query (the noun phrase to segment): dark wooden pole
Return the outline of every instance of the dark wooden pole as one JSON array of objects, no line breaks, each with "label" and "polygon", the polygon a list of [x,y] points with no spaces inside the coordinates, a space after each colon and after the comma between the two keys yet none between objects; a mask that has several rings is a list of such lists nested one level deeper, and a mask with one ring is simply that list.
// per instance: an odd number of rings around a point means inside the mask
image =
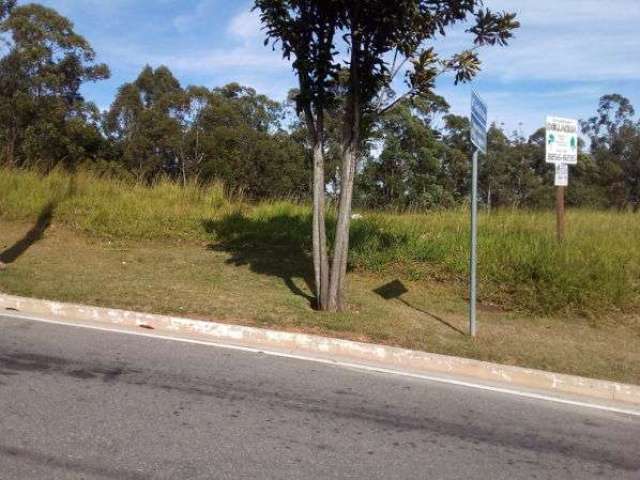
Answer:
[{"label": "dark wooden pole", "polygon": [[565,186],[556,186],[556,202],[557,224],[557,238],[559,242],[563,242],[565,235]]}]

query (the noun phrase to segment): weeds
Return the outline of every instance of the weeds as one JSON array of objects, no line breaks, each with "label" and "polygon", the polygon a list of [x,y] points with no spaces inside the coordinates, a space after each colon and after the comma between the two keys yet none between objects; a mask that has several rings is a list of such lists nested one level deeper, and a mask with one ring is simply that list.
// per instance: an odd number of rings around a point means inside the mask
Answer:
[{"label": "weeds", "polygon": [[[73,177],[73,195],[65,195],[72,180],[68,174],[56,172],[44,177],[30,171],[0,170],[0,218],[14,221],[35,219],[52,199],[61,199],[55,211],[54,221],[98,237],[132,240],[138,239],[189,240],[232,245],[236,252],[252,248],[280,249],[295,248],[296,253],[310,249],[311,212],[309,207],[289,201],[269,201],[253,204],[226,195],[222,184],[205,187],[193,184],[183,187],[167,180],[145,186],[118,180],[101,179],[81,172]],[[567,239],[561,246],[554,239],[554,218],[550,212],[506,211],[481,216],[479,254],[480,293],[482,301],[530,313],[551,313],[565,310],[585,314],[618,310],[634,310],[640,307],[640,219],[637,214],[575,210],[569,212]],[[383,274],[392,271],[413,280],[435,279],[464,285],[468,265],[468,215],[465,209],[418,214],[390,214],[366,212],[352,223],[350,268]],[[334,218],[330,213],[328,223],[331,238]]]}]

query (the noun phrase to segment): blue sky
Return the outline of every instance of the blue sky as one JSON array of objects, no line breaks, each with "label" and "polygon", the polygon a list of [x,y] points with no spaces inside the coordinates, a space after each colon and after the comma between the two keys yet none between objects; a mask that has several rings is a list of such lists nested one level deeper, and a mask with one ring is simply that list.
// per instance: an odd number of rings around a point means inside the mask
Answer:
[{"label": "blue sky", "polygon": [[[547,114],[579,118],[591,117],[602,94],[617,92],[627,96],[640,112],[640,0],[485,0],[486,6],[498,10],[506,9],[518,12],[522,26],[509,48],[491,48],[482,50],[483,71],[472,85],[489,104],[489,120],[504,123],[509,132],[518,129],[527,135],[542,125]],[[297,83],[289,64],[281,59],[279,53],[263,46],[263,37],[257,17],[250,13],[251,1],[205,0],[40,0],[44,4],[54,8],[74,21],[77,30],[89,40],[97,52],[100,60],[109,64],[113,73],[110,80],[85,87],[85,95],[103,108],[109,107],[118,86],[135,78],[145,64],[169,66],[184,85],[199,84],[212,87],[235,81],[248,85],[277,99],[284,99],[286,92]],[[467,115],[470,86],[454,86],[450,78],[443,77],[438,83],[438,92],[448,100],[454,113]],[[441,51],[451,53],[468,45],[469,37],[458,27],[446,40],[436,42]]]}]

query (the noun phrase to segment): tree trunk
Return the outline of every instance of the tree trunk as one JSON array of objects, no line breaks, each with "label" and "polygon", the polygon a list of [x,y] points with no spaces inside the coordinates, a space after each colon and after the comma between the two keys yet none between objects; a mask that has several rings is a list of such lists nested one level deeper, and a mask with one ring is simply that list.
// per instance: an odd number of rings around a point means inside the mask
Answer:
[{"label": "tree trunk", "polygon": [[17,133],[15,127],[11,126],[9,129],[7,141],[5,148],[5,158],[6,164],[10,167],[15,167],[15,146],[17,139]]},{"label": "tree trunk", "polygon": [[329,264],[327,250],[326,234],[325,211],[324,155],[322,142],[317,142],[313,149],[314,172],[313,179],[313,252],[317,308],[323,311],[327,309],[328,305],[329,271]]},{"label": "tree trunk", "polygon": [[187,181],[186,178],[186,163],[185,154],[183,150],[180,155],[181,159],[181,164],[183,189],[186,188]]},{"label": "tree trunk", "polygon": [[329,292],[329,304],[328,309],[331,311],[344,311],[346,307],[344,291],[348,258],[351,209],[355,172],[357,161],[357,150],[349,147],[343,156],[341,189],[333,259]]},{"label": "tree trunk", "polygon": [[324,112],[319,111],[314,118],[311,106],[307,105],[305,109],[305,114],[309,138],[312,145],[313,161],[313,216],[312,245],[314,272],[316,305],[317,310],[325,311],[328,307],[329,271],[329,263],[327,249],[325,213],[325,184],[323,139],[324,127]]},{"label": "tree trunk", "polygon": [[348,257],[351,213],[354,182],[360,144],[360,123],[361,115],[360,94],[359,61],[360,42],[358,37],[355,33],[352,37],[350,75],[350,87],[344,120],[342,153],[343,159],[342,163],[340,197],[334,251],[329,289],[329,299],[328,310],[333,311],[344,311],[346,307],[344,291]]}]

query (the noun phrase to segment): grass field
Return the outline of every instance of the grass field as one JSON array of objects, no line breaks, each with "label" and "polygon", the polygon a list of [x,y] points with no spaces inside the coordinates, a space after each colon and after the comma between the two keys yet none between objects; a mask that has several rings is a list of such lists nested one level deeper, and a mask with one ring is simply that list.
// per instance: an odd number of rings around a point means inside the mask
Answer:
[{"label": "grass field", "polygon": [[72,178],[59,172],[43,178],[32,172],[0,171],[0,259],[9,265],[0,275],[0,290],[16,294],[296,330],[308,331],[583,375],[640,383],[640,217],[629,213],[570,211],[567,242],[559,246],[554,239],[554,218],[550,212],[498,212],[480,217],[480,336],[474,342],[462,334],[465,328],[468,215],[464,210],[418,214],[387,214],[367,212],[353,224],[351,268],[349,291],[350,311],[343,314],[318,314],[311,309],[309,242],[310,210],[305,206],[286,201],[253,204],[226,196],[221,186],[183,188],[169,182],[146,187],[93,178],[82,173]]}]

